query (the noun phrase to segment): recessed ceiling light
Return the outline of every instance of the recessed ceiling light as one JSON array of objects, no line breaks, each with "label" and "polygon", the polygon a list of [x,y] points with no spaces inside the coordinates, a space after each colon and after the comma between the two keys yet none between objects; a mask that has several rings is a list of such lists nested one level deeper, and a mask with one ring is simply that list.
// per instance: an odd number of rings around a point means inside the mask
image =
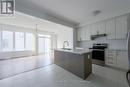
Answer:
[{"label": "recessed ceiling light", "polygon": [[93,13],[93,16],[96,16],[100,14],[102,12],[100,10],[97,10],[93,11],[92,15]]}]

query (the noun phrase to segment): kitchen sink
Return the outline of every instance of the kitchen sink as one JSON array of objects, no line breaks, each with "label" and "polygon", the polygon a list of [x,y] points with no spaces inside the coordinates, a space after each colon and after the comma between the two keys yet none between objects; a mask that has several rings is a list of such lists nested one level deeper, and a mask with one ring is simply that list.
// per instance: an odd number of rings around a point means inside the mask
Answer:
[{"label": "kitchen sink", "polygon": [[70,48],[61,48],[64,50],[73,50]]}]

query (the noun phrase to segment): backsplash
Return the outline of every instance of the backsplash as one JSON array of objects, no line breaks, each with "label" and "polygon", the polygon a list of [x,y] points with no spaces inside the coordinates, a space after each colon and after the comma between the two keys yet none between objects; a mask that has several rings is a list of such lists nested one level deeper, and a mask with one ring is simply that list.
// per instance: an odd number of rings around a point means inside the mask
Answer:
[{"label": "backsplash", "polygon": [[92,47],[93,43],[108,43],[108,48],[111,49],[127,49],[127,40],[105,40],[102,38],[103,39],[98,39],[91,41],[82,41],[78,42],[78,46],[84,48],[88,48]]}]

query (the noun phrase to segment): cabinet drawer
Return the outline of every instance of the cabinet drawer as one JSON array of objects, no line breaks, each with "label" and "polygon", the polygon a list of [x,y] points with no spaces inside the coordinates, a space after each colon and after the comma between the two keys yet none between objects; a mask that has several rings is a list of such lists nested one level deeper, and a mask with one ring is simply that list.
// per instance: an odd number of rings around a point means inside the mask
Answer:
[{"label": "cabinet drawer", "polygon": [[111,57],[107,57],[106,60],[107,62],[111,62],[115,63],[116,59],[116,58]]},{"label": "cabinet drawer", "polygon": [[116,54],[106,54],[106,57],[112,57],[116,56]]},{"label": "cabinet drawer", "polygon": [[105,61],[106,65],[113,66],[117,65],[116,64],[116,54],[117,54],[115,50],[107,50],[105,53]]},{"label": "cabinet drawer", "polygon": [[111,57],[105,59],[107,60],[105,61],[106,65],[112,66],[116,66],[116,58],[109,58]]}]

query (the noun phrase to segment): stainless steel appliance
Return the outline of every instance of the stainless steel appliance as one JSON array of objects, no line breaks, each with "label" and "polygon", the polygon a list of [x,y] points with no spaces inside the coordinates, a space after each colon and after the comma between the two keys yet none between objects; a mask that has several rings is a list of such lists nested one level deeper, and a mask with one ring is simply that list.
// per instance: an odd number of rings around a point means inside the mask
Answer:
[{"label": "stainless steel appliance", "polygon": [[129,85],[129,87],[130,87],[130,32],[129,30],[127,41],[128,54],[129,67],[129,69],[126,74],[126,78]]},{"label": "stainless steel appliance", "polygon": [[103,66],[105,65],[105,49],[107,48],[108,44],[106,43],[95,43],[97,44],[93,44],[93,47],[89,49],[92,49],[92,60],[93,64],[95,64]]}]

